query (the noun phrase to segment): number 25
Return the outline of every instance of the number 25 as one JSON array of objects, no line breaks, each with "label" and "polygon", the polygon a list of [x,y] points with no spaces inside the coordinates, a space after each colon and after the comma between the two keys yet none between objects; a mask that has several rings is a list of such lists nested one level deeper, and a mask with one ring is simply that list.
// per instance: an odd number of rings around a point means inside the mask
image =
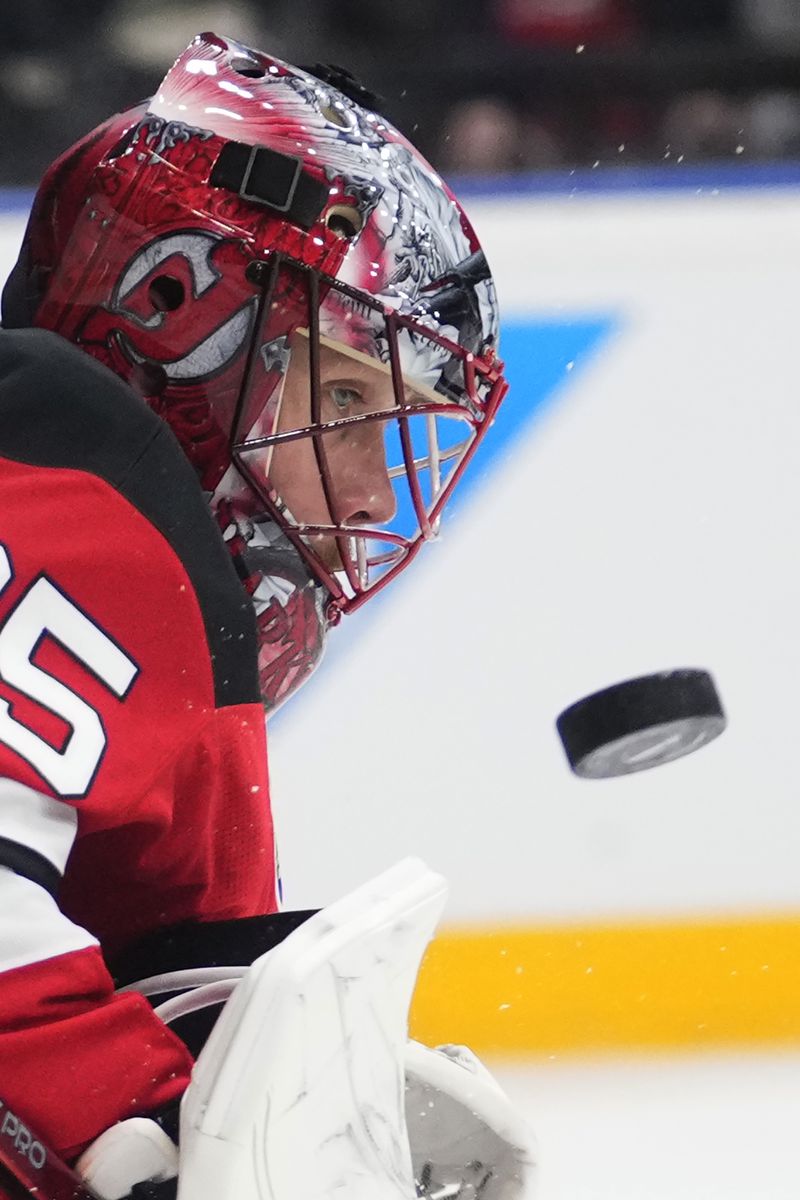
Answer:
[{"label": "number 25", "polygon": [[[49,635],[99,679],[119,700],[124,698],[138,674],[138,666],[43,574],[22,596],[0,627],[0,679],[63,720],[72,730],[59,750],[12,716],[12,704],[0,698],[0,740],[22,757],[63,797],[77,798],[86,794],[105,751],[107,738],[98,712],[57,679],[34,664],[32,658],[44,637]],[[0,594],[13,578],[13,568],[7,550],[0,544]]]}]

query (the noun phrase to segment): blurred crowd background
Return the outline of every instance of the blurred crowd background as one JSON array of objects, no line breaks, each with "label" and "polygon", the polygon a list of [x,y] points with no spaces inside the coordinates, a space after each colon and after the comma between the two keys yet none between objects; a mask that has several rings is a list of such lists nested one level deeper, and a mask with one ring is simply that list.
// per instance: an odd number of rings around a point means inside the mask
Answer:
[{"label": "blurred crowd background", "polygon": [[719,161],[775,161],[800,157],[800,0],[305,0],[229,0],[220,3],[177,0],[28,0],[0,5],[0,186],[31,186],[59,151],[110,113],[150,95],[172,59],[196,32],[207,29],[228,34],[297,63],[333,62],[348,68],[383,98],[382,111],[416,142],[438,168],[453,175],[491,175],[538,170]]}]

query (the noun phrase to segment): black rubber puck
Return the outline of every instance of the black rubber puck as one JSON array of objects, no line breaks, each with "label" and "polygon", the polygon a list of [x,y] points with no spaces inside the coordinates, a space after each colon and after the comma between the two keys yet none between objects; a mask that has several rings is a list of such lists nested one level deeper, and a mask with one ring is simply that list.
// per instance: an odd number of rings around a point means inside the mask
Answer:
[{"label": "black rubber puck", "polygon": [[618,683],[576,702],[561,713],[556,724],[572,770],[581,777],[595,779],[615,777],[640,771],[664,764],[697,750],[721,734],[726,725],[726,718],[712,678],[707,671],[698,669],[677,669]]}]

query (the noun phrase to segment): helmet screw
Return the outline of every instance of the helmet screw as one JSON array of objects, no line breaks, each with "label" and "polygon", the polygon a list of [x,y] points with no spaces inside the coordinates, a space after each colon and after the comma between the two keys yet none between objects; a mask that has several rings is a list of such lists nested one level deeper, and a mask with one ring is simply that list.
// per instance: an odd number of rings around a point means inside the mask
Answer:
[{"label": "helmet screw", "polygon": [[248,282],[255,286],[260,287],[265,283],[267,271],[267,264],[257,260],[251,260],[247,265],[245,269],[245,277]]}]

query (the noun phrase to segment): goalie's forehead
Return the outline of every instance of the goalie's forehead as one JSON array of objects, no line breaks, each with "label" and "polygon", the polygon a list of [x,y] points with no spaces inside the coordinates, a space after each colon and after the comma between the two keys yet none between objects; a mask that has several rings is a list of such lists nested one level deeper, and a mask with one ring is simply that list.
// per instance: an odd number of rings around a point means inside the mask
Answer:
[{"label": "goalie's forehead", "polygon": [[[356,383],[364,383],[376,391],[386,391],[394,394],[390,364],[372,356],[367,355],[343,341],[338,341],[321,334],[319,341],[319,367],[321,380],[325,382],[336,378],[349,379]],[[302,377],[308,390],[308,368],[310,356],[308,328],[297,328],[289,341],[291,353],[290,366],[294,374],[300,365],[306,374]],[[440,404],[445,403],[446,398],[422,384],[404,377],[402,401],[407,405],[420,405],[430,401]]]}]

